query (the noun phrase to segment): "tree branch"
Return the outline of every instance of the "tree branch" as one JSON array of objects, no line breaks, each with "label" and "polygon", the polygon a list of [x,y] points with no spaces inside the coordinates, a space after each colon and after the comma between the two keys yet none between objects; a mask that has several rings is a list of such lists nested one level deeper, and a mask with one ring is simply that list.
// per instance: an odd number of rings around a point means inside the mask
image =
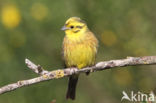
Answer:
[{"label": "tree branch", "polygon": [[40,75],[39,77],[33,78],[32,79],[19,81],[15,83],[11,84],[9,84],[0,88],[0,94],[1,94],[15,90],[15,89],[30,85],[38,83],[44,81],[66,77],[75,74],[82,73],[90,71],[92,72],[99,71],[111,68],[118,67],[130,66],[141,65],[152,65],[156,64],[156,56],[146,56],[144,57],[127,57],[126,59],[114,60],[100,62],[93,66],[84,68],[79,70],[76,68],[70,68],[60,69],[52,71],[47,71],[43,69],[40,65],[35,65],[34,63],[27,59],[25,59],[25,63],[27,64],[28,68],[29,68],[36,73]]}]

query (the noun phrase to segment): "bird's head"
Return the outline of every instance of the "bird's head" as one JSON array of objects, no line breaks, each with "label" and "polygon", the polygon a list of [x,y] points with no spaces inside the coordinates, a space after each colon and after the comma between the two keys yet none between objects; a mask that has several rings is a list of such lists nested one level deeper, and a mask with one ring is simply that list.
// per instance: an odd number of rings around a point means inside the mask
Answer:
[{"label": "bird's head", "polygon": [[70,18],[66,21],[64,26],[63,26],[61,30],[64,30],[67,35],[77,35],[75,34],[79,35],[79,34],[84,32],[88,30],[86,23],[84,21],[77,17],[72,17]]}]

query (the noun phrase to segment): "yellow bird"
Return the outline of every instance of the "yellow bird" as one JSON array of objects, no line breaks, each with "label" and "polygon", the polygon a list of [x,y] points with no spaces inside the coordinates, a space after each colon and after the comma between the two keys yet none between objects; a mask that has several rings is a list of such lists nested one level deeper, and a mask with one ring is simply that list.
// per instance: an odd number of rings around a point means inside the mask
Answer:
[{"label": "yellow bird", "polygon": [[[81,69],[85,67],[94,65],[95,63],[96,54],[97,54],[98,41],[92,32],[88,29],[87,25],[84,21],[77,17],[70,17],[65,23],[65,24],[62,28],[62,30],[64,30],[66,35],[65,35],[63,43],[63,57],[67,68],[68,67],[76,67],[79,69]],[[66,97],[67,99],[71,99],[74,100],[75,98],[76,87],[79,75],[73,75],[69,77],[69,81],[68,86]]]}]

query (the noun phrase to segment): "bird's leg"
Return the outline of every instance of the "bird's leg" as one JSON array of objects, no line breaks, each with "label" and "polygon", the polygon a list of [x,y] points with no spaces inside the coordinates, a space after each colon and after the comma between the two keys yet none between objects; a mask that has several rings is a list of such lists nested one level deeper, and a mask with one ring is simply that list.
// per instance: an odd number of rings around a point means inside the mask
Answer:
[{"label": "bird's leg", "polygon": [[70,67],[70,72],[71,70],[72,74],[75,74],[78,70],[78,68],[74,67]]}]

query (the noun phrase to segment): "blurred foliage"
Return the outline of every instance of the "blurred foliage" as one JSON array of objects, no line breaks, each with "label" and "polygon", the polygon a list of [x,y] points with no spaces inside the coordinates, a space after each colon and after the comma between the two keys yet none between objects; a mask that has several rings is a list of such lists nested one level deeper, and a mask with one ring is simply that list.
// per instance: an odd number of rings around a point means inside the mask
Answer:
[{"label": "blurred foliage", "polygon": [[19,11],[16,7],[15,5],[5,5],[7,6],[2,7],[2,15],[1,13],[2,17],[2,21],[3,25],[7,27],[8,28],[13,28],[18,26],[20,22],[21,18],[19,12]]},{"label": "blurred foliage", "polygon": [[[72,16],[77,16],[86,21],[89,27],[96,35],[99,41],[99,51],[97,57],[97,62],[107,60],[125,58],[128,56],[137,56],[156,55],[156,16],[155,9],[156,11],[155,0],[108,0],[65,0],[45,0],[47,1],[40,0],[36,1],[32,0],[27,0],[23,1],[19,0],[1,0],[0,3],[0,64],[1,68],[0,77],[0,86],[2,86],[19,80],[32,78],[38,76],[26,67],[23,59],[28,58],[41,65],[46,69],[51,70],[63,68],[63,63],[61,55],[62,45],[64,34],[60,29],[68,18]],[[155,80],[156,76],[156,66],[135,66],[131,67],[124,67],[112,70],[106,70],[102,72],[92,73],[88,77],[82,74],[79,80],[77,91],[77,99],[72,103],[119,103],[121,99],[123,90],[130,92],[131,91],[139,91],[147,93],[153,90],[156,86]],[[49,103],[53,101],[57,103],[62,103],[73,102],[71,101],[66,101],[65,97],[67,85],[67,78],[56,80],[54,80],[42,83],[36,84],[32,86],[22,88],[17,90],[0,96],[0,103]]]}]

